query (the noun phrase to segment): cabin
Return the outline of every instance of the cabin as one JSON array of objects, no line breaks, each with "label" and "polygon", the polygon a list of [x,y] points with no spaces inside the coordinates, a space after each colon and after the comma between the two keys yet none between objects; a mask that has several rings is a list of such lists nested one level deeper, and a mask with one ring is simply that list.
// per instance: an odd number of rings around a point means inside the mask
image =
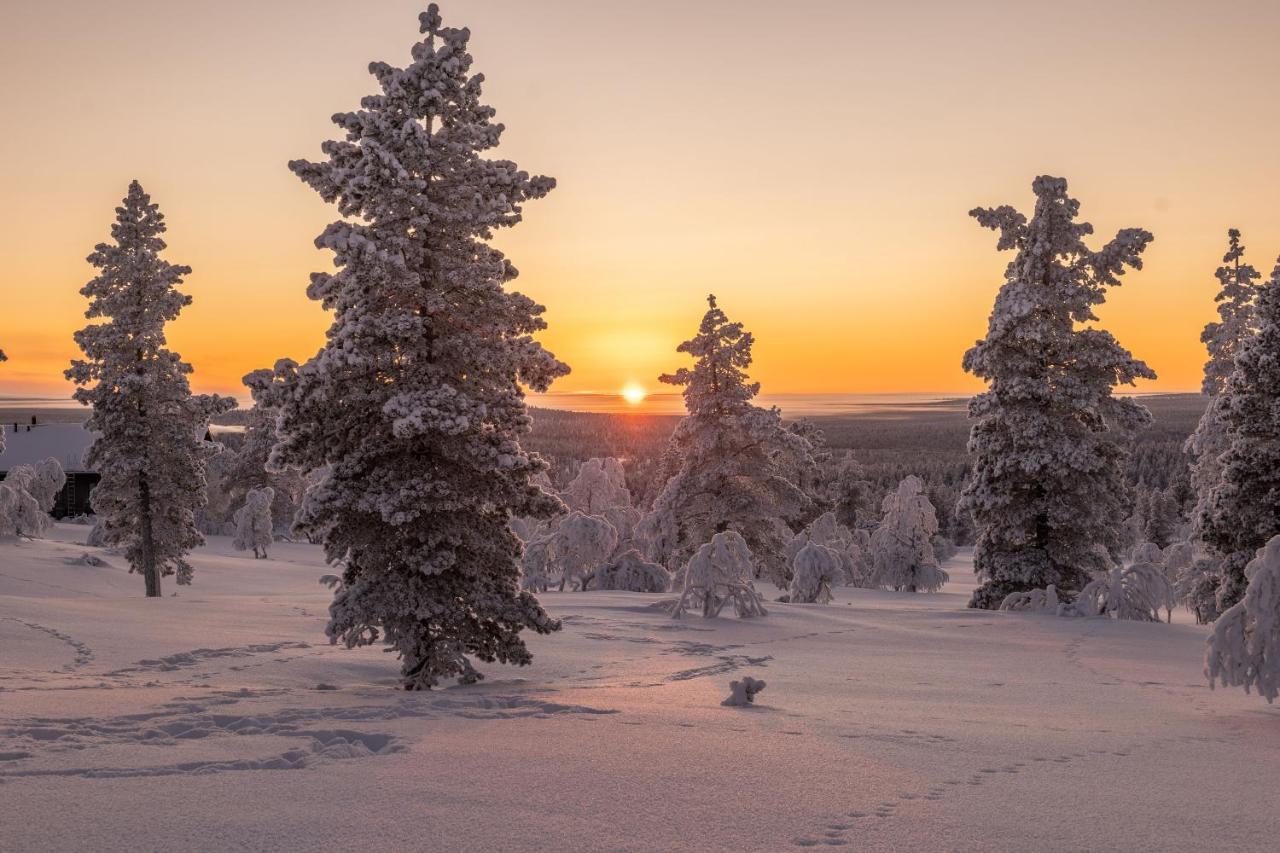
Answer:
[{"label": "cabin", "polygon": [[33,465],[47,458],[54,458],[62,465],[67,477],[66,484],[58,496],[51,514],[57,519],[91,513],[89,498],[91,491],[100,479],[100,474],[87,469],[84,462],[85,454],[97,435],[78,423],[36,423],[32,423],[4,423],[5,449],[0,454],[0,480],[4,479],[10,470],[21,465]]}]

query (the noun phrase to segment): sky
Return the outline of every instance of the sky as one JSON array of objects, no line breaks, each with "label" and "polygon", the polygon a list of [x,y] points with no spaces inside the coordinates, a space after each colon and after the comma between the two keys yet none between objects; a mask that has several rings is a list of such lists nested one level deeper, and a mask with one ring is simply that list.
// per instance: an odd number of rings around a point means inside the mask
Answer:
[{"label": "sky", "polygon": [[[1031,182],[1038,173],[1066,176],[1099,245],[1121,227],[1142,226],[1156,234],[1143,271],[1129,274],[1099,312],[1103,325],[1161,376],[1142,391],[1197,389],[1204,356],[1198,332],[1214,316],[1215,279],[1229,226],[1243,229],[1248,260],[1268,275],[1280,249],[1278,111],[1274,108],[1280,4],[1272,2],[951,2],[568,0],[453,0],[441,4],[446,24],[471,27],[474,69],[486,75],[485,95],[508,128],[499,155],[559,181],[553,194],[526,207],[525,221],[496,240],[522,273],[516,287],[547,306],[545,344],[574,369],[554,390],[611,393],[631,383],[657,391],[656,375],[688,363],[674,348],[695,331],[709,292],[757,337],[755,375],[767,393],[969,392],[981,386],[960,367],[963,351],[981,336],[1008,257],[966,213],[975,206],[1032,207]],[[417,0],[245,0],[22,3],[4,0],[0,85],[0,345],[12,359],[0,367],[0,394],[67,395],[61,372],[77,353],[70,333],[84,323],[80,287],[94,274],[83,258],[108,235],[114,208],[136,177],[168,216],[169,260],[194,267],[185,287],[195,301],[171,327],[170,342],[195,368],[193,388],[246,396],[239,377],[283,357],[305,360],[320,346],[329,319],[304,293],[309,273],[331,267],[312,241],[336,213],[286,169],[288,159],[320,157],[319,144],[338,133],[328,117],[376,89],[366,65],[374,59],[404,64],[417,37]]]}]

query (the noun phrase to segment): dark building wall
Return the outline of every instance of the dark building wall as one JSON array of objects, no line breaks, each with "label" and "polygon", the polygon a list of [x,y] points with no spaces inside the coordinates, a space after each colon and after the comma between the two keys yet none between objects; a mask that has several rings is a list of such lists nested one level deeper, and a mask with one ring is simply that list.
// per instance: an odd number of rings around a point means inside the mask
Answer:
[{"label": "dark building wall", "polygon": [[93,488],[100,480],[100,474],[88,472],[67,473],[67,482],[58,496],[51,514],[56,518],[61,518],[88,514],[92,512],[90,505],[90,495]]}]

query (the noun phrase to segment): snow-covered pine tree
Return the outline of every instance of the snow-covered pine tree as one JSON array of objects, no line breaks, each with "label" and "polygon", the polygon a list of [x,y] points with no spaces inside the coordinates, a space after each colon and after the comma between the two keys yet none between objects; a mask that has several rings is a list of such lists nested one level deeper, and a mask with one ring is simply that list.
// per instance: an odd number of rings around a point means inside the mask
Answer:
[{"label": "snow-covered pine tree", "polygon": [[274,540],[273,533],[272,504],[274,496],[271,486],[248,490],[244,503],[234,516],[235,532],[232,546],[237,550],[253,550],[255,560],[268,558],[268,549]]},{"label": "snow-covered pine tree", "polygon": [[520,591],[521,544],[508,525],[514,515],[544,518],[561,511],[561,502],[532,482],[546,464],[520,447],[530,425],[521,385],[541,391],[569,370],[536,342],[534,334],[545,327],[542,306],[504,287],[518,272],[489,242],[495,230],[517,225],[525,202],[547,195],[555,181],[529,175],[512,162],[486,158],[504,130],[481,99],[482,75],[472,73],[468,30],[444,27],[435,3],[420,18],[424,40],[415,45],[407,68],[376,62],[369,66],[382,91],[363,99],[359,110],[333,116],[346,138],[323,144],[324,162],[292,161],[290,168],[342,214],[317,240],[318,247],[334,251],[338,272],[313,274],[308,294],[336,314],[323,348],[306,365],[277,364],[280,441],[273,453],[273,465],[329,472],[306,492],[296,525],[323,542],[328,562],[342,568],[342,581],[330,610],[329,636],[351,647],[385,641],[400,654],[405,689],[428,689],[443,677],[480,678],[468,657],[523,665],[532,659],[519,634],[526,627],[545,634],[558,628],[531,593]]},{"label": "snow-covered pine tree", "polygon": [[234,453],[229,453],[222,484],[229,506],[242,506],[251,490],[270,488],[274,497],[270,509],[273,523],[286,532],[290,528],[305,485],[304,472],[288,469],[282,471],[268,470],[271,452],[277,441],[276,421],[278,413],[270,402],[275,396],[271,385],[278,381],[274,371],[260,368],[244,376],[242,380],[254,399],[254,406],[247,413],[243,441]]},{"label": "snow-covered pine tree", "polygon": [[1146,541],[1153,543],[1161,549],[1167,548],[1177,539],[1182,522],[1176,501],[1168,490],[1152,490],[1144,521],[1143,533]]},{"label": "snow-covered pine tree", "polygon": [[1220,320],[1206,324],[1201,336],[1209,355],[1205,365],[1202,392],[1210,398],[1196,428],[1183,446],[1190,463],[1190,479],[1197,503],[1191,514],[1194,536],[1204,539],[1204,531],[1201,527],[1212,493],[1220,482],[1222,473],[1221,456],[1228,448],[1227,429],[1221,414],[1221,396],[1234,367],[1235,357],[1243,341],[1255,332],[1254,307],[1257,291],[1256,281],[1262,276],[1252,265],[1241,262],[1246,248],[1240,242],[1241,233],[1231,228],[1228,232],[1229,247],[1215,276],[1220,286],[1215,299]]},{"label": "snow-covered pine tree", "polygon": [[1076,221],[1079,203],[1068,195],[1065,179],[1041,176],[1032,183],[1037,200],[1032,220],[1008,206],[971,211],[981,225],[1000,231],[999,250],[1017,250],[991,314],[987,336],[965,354],[964,369],[988,382],[988,389],[971,400],[973,473],[961,502],[976,524],[975,571],[982,581],[969,605],[995,609],[1009,593],[1054,585],[1061,591],[1078,591],[1094,573],[1108,570],[1122,548],[1120,524],[1129,513],[1130,492],[1124,477],[1130,434],[1150,420],[1147,411],[1133,401],[1112,396],[1113,387],[1155,375],[1105,331],[1076,326],[1097,320],[1093,311],[1128,268],[1140,269],[1142,252],[1153,237],[1143,229],[1125,229],[1098,252],[1087,247],[1081,238],[1092,233],[1091,225]]},{"label": "snow-covered pine tree", "polygon": [[749,381],[746,371],[752,360],[753,336],[738,323],[729,321],[712,295],[697,335],[677,348],[695,358],[695,366],[659,377],[662,382],[681,387],[688,414],[677,426],[670,440],[679,457],[679,469],[667,482],[638,528],[636,536],[649,546],[649,556],[673,571],[679,571],[693,554],[719,532],[737,531],[744,539],[755,560],[757,570],[785,589],[790,571],[783,549],[793,533],[791,525],[802,525],[813,513],[813,502],[797,485],[785,478],[780,460],[785,459],[788,470],[797,468],[797,459],[810,452],[807,439],[784,428],[779,411],[752,405],[760,385]]},{"label": "snow-covered pine tree", "polygon": [[1248,583],[1244,596],[1217,619],[1208,642],[1205,673],[1212,687],[1219,681],[1225,686],[1241,686],[1248,692],[1254,689],[1271,704],[1280,694],[1280,536],[1271,538],[1264,548],[1248,565],[1246,572]]},{"label": "snow-covered pine tree", "polygon": [[1233,228],[1228,231],[1229,248],[1223,257],[1223,264],[1214,272],[1219,284],[1219,291],[1215,299],[1220,320],[1206,325],[1201,335],[1201,342],[1205,344],[1208,354],[1202,385],[1202,393],[1212,397],[1222,393],[1234,369],[1235,358],[1243,341],[1252,336],[1255,329],[1254,304],[1258,289],[1255,283],[1262,276],[1253,266],[1242,262],[1246,247],[1240,243],[1241,231]]},{"label": "snow-covered pine tree", "polygon": [[135,180],[117,213],[110,243],[99,243],[87,261],[102,272],[80,290],[90,300],[86,317],[95,321],[73,335],[86,358],[73,360],[65,376],[79,386],[73,398],[93,409],[85,427],[100,434],[86,454],[86,463],[102,475],[92,494],[91,503],[102,527],[104,545],[122,548],[132,570],[143,574],[147,597],[160,596],[161,576],[176,573],[178,584],[191,583],[191,568],[184,558],[189,551],[204,541],[195,524],[195,511],[205,503],[205,462],[218,448],[203,439],[211,418],[236,406],[232,398],[191,394],[187,377],[193,368],[166,346],[165,327],[192,299],[176,289],[191,268],[163,261],[165,217]]},{"label": "snow-covered pine tree", "polygon": [[1224,557],[1218,594],[1219,608],[1224,610],[1241,600],[1246,584],[1244,569],[1256,551],[1280,532],[1280,261],[1268,282],[1258,290],[1255,305],[1256,334],[1242,341],[1236,354],[1234,368],[1219,398],[1220,413],[1226,427],[1227,448],[1221,457],[1221,477],[1201,515],[1200,526],[1205,543]]},{"label": "snow-covered pine tree", "polygon": [[883,520],[870,538],[874,585],[910,592],[931,592],[939,590],[949,579],[949,574],[940,568],[933,552],[932,540],[938,528],[935,510],[923,492],[923,483],[917,476],[907,476],[883,501]]}]

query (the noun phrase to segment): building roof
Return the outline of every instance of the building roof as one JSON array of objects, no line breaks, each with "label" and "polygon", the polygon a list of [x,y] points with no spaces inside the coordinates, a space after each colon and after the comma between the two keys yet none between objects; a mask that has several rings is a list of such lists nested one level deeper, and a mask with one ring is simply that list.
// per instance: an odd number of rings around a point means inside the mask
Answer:
[{"label": "building roof", "polygon": [[84,454],[98,435],[77,423],[63,423],[27,425],[19,424],[16,430],[13,423],[0,425],[4,427],[6,448],[0,454],[0,472],[7,472],[21,465],[32,465],[48,458],[55,458],[67,472],[85,471]]}]

